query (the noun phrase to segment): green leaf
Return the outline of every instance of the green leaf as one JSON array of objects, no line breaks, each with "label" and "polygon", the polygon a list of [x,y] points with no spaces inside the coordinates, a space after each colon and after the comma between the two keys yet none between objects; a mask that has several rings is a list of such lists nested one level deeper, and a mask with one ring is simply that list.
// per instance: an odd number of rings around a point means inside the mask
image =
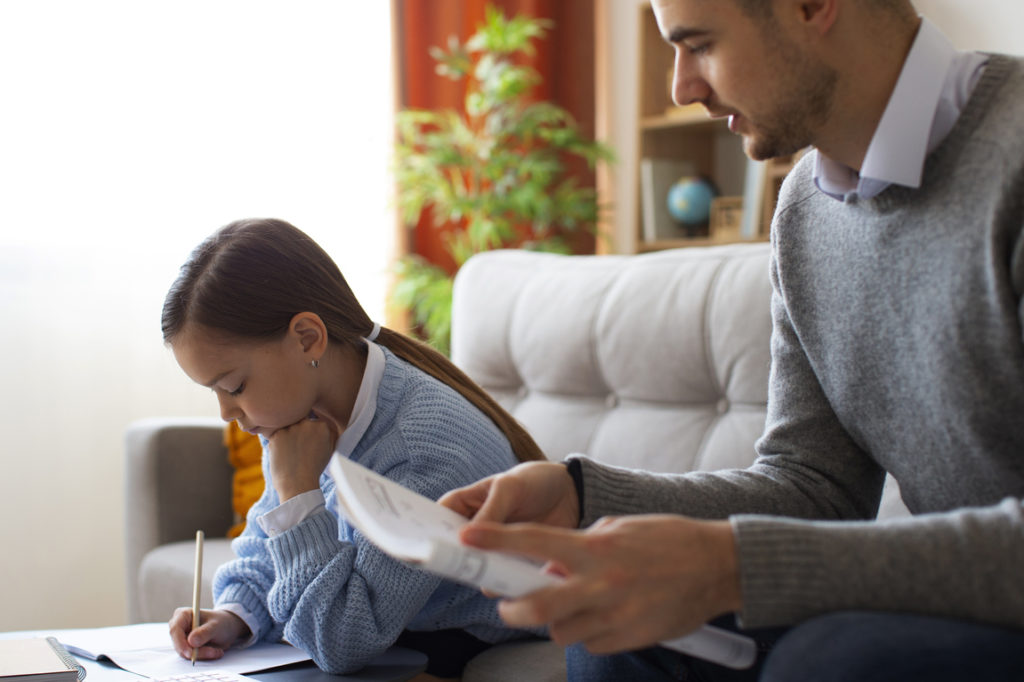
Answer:
[{"label": "green leaf", "polygon": [[[533,90],[543,79],[521,59],[535,53],[535,43],[547,36],[553,22],[524,16],[507,17],[493,6],[487,6],[484,21],[464,44],[453,36],[445,49],[431,47],[429,54],[436,62],[438,72],[451,79],[465,79],[466,94],[463,111],[408,110],[397,113],[394,175],[397,189],[395,201],[404,222],[416,225],[428,209],[443,245],[458,267],[478,252],[496,248],[521,247],[565,253],[570,249],[564,235],[579,230],[595,231],[599,209],[593,188],[581,188],[566,171],[566,161],[575,156],[592,167],[599,162],[615,163],[609,147],[583,136],[571,114],[552,102],[534,101]],[[413,256],[396,265],[395,303],[411,310],[413,321],[430,344],[447,349],[450,320],[451,277],[441,269]]]}]

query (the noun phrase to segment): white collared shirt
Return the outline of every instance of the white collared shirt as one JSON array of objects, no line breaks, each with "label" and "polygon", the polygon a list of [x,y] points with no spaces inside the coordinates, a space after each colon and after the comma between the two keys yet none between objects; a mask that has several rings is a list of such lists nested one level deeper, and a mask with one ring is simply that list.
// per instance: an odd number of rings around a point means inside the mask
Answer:
[{"label": "white collared shirt", "polygon": [[817,152],[815,161],[814,180],[819,190],[838,200],[871,199],[892,184],[915,188],[920,187],[925,159],[945,138],[952,129],[988,61],[988,56],[974,52],[958,51],[932,23],[922,16],[919,29],[883,115],[869,145],[860,173]]}]

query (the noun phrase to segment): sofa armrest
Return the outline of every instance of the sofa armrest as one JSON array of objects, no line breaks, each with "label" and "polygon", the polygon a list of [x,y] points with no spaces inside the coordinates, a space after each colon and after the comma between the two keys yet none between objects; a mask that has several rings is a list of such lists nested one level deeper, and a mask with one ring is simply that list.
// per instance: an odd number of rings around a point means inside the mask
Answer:
[{"label": "sofa armrest", "polygon": [[126,431],[125,470],[125,547],[127,603],[130,622],[137,622],[139,617],[138,572],[140,562],[149,551],[163,544],[194,538],[196,531],[201,529],[210,537],[224,537],[234,520],[232,506],[232,470],[223,441],[224,422],[215,418],[154,418],[132,422]]}]

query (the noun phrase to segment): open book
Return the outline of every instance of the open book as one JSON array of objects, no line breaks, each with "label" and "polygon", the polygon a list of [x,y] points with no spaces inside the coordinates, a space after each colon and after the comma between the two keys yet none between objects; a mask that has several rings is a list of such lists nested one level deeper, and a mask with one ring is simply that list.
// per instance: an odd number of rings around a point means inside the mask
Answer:
[{"label": "open book", "polygon": [[50,636],[56,638],[70,654],[93,660],[108,660],[122,669],[148,677],[163,677],[197,672],[241,674],[260,671],[309,660],[310,656],[300,649],[284,643],[259,643],[250,647],[229,649],[221,659],[199,662],[194,666],[174,650],[168,632],[168,622],[160,622],[95,628],[34,631],[26,634],[33,636]]},{"label": "open book", "polygon": [[[468,521],[461,515],[336,453],[329,466],[342,512],[350,523],[379,548],[394,558],[450,579],[485,589],[505,597],[518,597],[560,581],[560,577],[544,571],[540,565],[522,557],[463,546],[458,538],[458,530]],[[665,647],[736,669],[750,667],[756,658],[756,647],[752,639],[708,625],[687,636],[661,643]]]}]

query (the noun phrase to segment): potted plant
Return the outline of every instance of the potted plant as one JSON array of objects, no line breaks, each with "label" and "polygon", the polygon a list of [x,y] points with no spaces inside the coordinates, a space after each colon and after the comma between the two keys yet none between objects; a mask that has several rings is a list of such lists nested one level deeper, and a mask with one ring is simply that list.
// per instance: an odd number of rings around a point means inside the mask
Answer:
[{"label": "potted plant", "polygon": [[[397,113],[396,163],[397,205],[405,224],[415,225],[428,210],[457,269],[472,255],[488,249],[515,247],[569,253],[567,234],[596,228],[598,210],[596,191],[579,185],[567,171],[566,160],[579,156],[592,167],[599,161],[613,161],[613,154],[606,145],[584,138],[570,113],[550,102],[534,100],[531,93],[542,77],[516,58],[534,54],[533,41],[544,38],[552,23],[548,20],[521,16],[510,18],[488,6],[485,21],[464,44],[452,37],[446,49],[430,49],[438,74],[456,80],[468,79],[463,111],[408,110]],[[392,301],[411,312],[412,323],[427,342],[447,354],[449,347],[453,273],[414,255],[400,260]]]}]

